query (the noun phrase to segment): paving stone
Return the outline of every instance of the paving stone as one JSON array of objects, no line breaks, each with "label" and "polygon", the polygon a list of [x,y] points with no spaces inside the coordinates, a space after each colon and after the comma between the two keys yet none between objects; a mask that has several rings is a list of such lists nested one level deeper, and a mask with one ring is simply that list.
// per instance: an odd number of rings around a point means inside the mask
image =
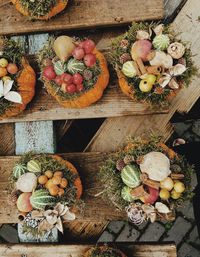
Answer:
[{"label": "paving stone", "polygon": [[134,227],[127,223],[122,231],[118,237],[117,236],[116,242],[132,242],[136,240],[139,236],[140,235],[139,231],[134,228]]},{"label": "paving stone", "polygon": [[187,130],[188,132],[188,130],[192,125],[192,123],[187,123],[179,122],[174,124],[174,129],[178,136],[183,136],[183,135]]},{"label": "paving stone", "polygon": [[184,206],[177,209],[180,213],[181,211],[184,216],[185,217],[191,219],[195,219],[194,216],[194,212],[193,203],[191,201],[187,201],[184,205]]},{"label": "paving stone", "polygon": [[195,248],[188,244],[184,243],[181,247],[178,252],[178,257],[200,257],[200,254],[199,250],[195,249]]},{"label": "paving stone", "polygon": [[168,237],[164,238],[164,241],[175,241],[176,244],[179,244],[182,240],[185,235],[189,230],[191,227],[192,226],[190,222],[186,221],[184,218],[180,217],[178,217],[175,222],[171,229],[168,231],[167,236]]},{"label": "paving stone", "polygon": [[147,228],[143,234],[140,238],[139,241],[143,242],[146,241],[158,241],[165,231],[165,228],[160,224],[156,222],[155,223],[151,223]]},{"label": "paving stone", "polygon": [[189,239],[187,241],[192,243],[196,243],[196,244],[200,245],[200,240],[197,228],[197,226],[195,226],[193,230],[191,232],[189,236]]},{"label": "paving stone", "polygon": [[109,231],[104,231],[102,235],[100,237],[98,241],[99,242],[113,242],[115,239],[115,235],[112,235],[114,234],[107,232]]},{"label": "paving stone", "polygon": [[200,120],[197,120],[193,123],[192,128],[192,132],[196,134],[196,135],[200,137]]},{"label": "paving stone", "polygon": [[123,221],[113,221],[111,222],[110,222],[106,229],[107,230],[116,234],[120,232],[125,225],[125,222]]},{"label": "paving stone", "polygon": [[7,224],[3,225],[0,229],[0,235],[6,242],[11,243],[17,243],[19,242],[17,230],[13,227],[10,225]]}]

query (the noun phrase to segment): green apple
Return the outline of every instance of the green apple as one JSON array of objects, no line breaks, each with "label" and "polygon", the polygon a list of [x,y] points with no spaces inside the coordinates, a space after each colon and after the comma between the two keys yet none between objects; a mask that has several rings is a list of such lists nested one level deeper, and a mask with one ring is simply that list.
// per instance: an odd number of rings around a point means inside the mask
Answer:
[{"label": "green apple", "polygon": [[146,75],[145,79],[149,82],[147,83],[154,84],[156,81],[157,77],[155,75],[149,74],[147,75]]}]

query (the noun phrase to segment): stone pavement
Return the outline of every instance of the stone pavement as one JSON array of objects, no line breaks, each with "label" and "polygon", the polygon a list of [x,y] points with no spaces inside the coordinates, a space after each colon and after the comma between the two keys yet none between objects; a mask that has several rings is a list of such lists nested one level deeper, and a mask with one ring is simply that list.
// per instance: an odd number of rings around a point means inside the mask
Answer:
[{"label": "stone pavement", "polygon": [[[153,241],[166,242],[175,241],[178,249],[178,257],[200,257],[200,241],[195,223],[192,203],[187,202],[183,208],[178,209],[178,213],[176,221],[172,223],[168,224],[157,222],[152,224],[148,223],[143,224],[138,227],[135,226],[123,221],[114,221],[110,223],[104,232],[100,237],[99,242],[146,242]],[[188,142],[196,141],[200,141],[200,119],[195,121],[190,121],[182,122],[174,124],[175,126],[175,132],[172,138],[180,137],[184,139]],[[17,232],[14,226],[4,224],[6,225],[0,226],[0,242],[9,242],[13,243],[18,242]],[[193,180],[193,188],[196,184],[196,176],[194,176]]]}]

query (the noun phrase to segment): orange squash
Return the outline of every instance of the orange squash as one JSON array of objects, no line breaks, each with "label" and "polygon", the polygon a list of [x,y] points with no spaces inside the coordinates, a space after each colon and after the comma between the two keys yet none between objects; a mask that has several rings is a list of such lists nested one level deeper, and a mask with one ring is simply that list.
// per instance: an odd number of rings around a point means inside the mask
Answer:
[{"label": "orange squash", "polygon": [[72,108],[83,108],[88,106],[94,103],[99,100],[102,96],[104,91],[108,84],[109,80],[109,72],[107,66],[107,62],[103,54],[96,49],[94,49],[93,54],[95,54],[98,61],[101,69],[101,73],[98,77],[96,84],[90,89],[74,99],[70,100],[63,99],[60,95],[57,94],[56,90],[52,87],[50,82],[47,80],[45,80],[45,85],[48,92],[50,94],[59,102],[59,104],[65,107]]},{"label": "orange squash", "polygon": [[[93,247],[91,248],[85,252],[86,253],[82,256],[87,257],[91,257],[92,255],[92,253],[95,248],[96,247]],[[110,249],[110,250],[113,248],[106,246],[101,246],[97,248],[103,253],[104,251],[105,253],[105,251]],[[114,249],[116,253],[121,255],[121,257],[126,257],[126,256],[123,252],[118,249]]]},{"label": "orange squash", "polygon": [[82,183],[77,170],[73,165],[73,164],[68,161],[64,160],[64,159],[57,155],[51,155],[51,157],[60,163],[61,163],[68,168],[72,172],[76,175],[78,175],[74,182],[74,186],[76,187],[77,191],[76,198],[79,199],[80,199],[83,191]]},{"label": "orange squash", "polygon": [[32,99],[35,94],[35,87],[36,79],[36,75],[34,71],[25,58],[22,58],[21,65],[22,65],[22,69],[21,69],[17,78],[18,90],[17,92],[21,95],[22,99],[22,104],[13,103],[11,107],[7,109],[3,115],[0,115],[0,120],[3,119],[10,117],[15,116],[22,112],[26,107],[27,105]]},{"label": "orange squash", "polygon": [[[47,20],[51,18],[64,10],[67,5],[68,1],[69,0],[58,0],[56,5],[51,9],[47,15],[39,17],[32,17],[39,20]],[[30,15],[26,9],[24,9],[24,8],[21,4],[19,0],[11,0],[12,2],[15,6],[18,11],[25,16],[30,16]]]}]

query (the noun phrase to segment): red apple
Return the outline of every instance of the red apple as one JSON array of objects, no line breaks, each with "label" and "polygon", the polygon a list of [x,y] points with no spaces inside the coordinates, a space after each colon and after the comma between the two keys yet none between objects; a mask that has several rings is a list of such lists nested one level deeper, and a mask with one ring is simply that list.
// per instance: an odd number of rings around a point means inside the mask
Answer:
[{"label": "red apple", "polygon": [[84,49],[81,47],[79,46],[75,48],[72,54],[72,55],[75,59],[79,60],[83,59],[83,58],[85,55]]},{"label": "red apple", "polygon": [[63,91],[67,93],[72,94],[76,92],[76,85],[72,84],[63,83],[61,87]]},{"label": "red apple", "polygon": [[158,198],[159,196],[159,190],[152,188],[148,186],[147,187],[147,191],[149,195],[145,196],[140,198],[140,200],[146,204],[154,204]]},{"label": "red apple", "polygon": [[86,54],[84,58],[84,62],[87,67],[92,67],[96,62],[96,56],[93,54]]},{"label": "red apple", "polygon": [[8,72],[9,73],[13,75],[17,73],[18,72],[18,68],[16,64],[12,63],[9,63],[7,67],[6,68]]},{"label": "red apple", "polygon": [[83,84],[80,84],[76,86],[76,91],[79,92],[83,91],[84,89],[84,88]]},{"label": "red apple", "polygon": [[51,80],[55,79],[57,75],[56,74],[54,70],[53,66],[48,66],[44,68],[42,76],[43,75],[46,79]]},{"label": "red apple", "polygon": [[64,83],[71,84],[73,82],[73,78],[72,75],[68,74],[69,73],[65,73],[61,75],[62,80]]},{"label": "red apple", "polygon": [[83,80],[83,76],[82,78],[81,74],[77,73],[73,75],[73,83],[77,85],[78,85],[82,84]]},{"label": "red apple", "polygon": [[57,85],[61,85],[62,84],[62,80],[61,76],[57,76],[56,75],[55,82]]},{"label": "red apple", "polygon": [[95,45],[94,41],[93,41],[89,39],[88,39],[84,41],[83,44],[83,48],[86,54],[92,53],[93,49],[94,51]]},{"label": "red apple", "polygon": [[17,207],[20,212],[30,212],[33,208],[30,202],[30,198],[32,194],[33,193],[23,193],[18,197],[17,202]]}]

